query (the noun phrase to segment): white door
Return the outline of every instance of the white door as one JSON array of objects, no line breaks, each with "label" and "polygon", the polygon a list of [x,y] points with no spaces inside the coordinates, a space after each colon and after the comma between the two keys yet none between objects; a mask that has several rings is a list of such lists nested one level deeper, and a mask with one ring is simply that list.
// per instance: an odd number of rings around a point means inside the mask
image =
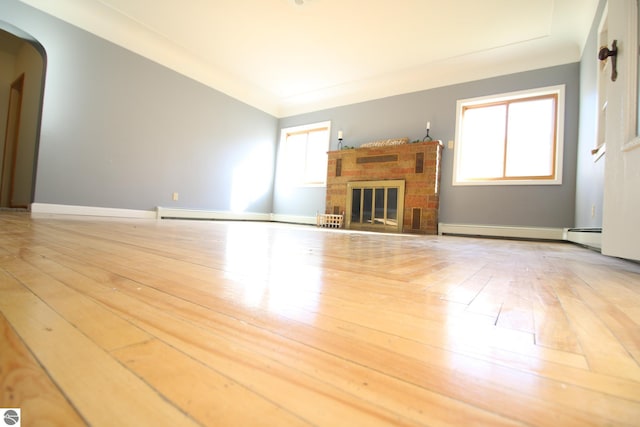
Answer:
[{"label": "white door", "polygon": [[602,241],[602,254],[631,259],[640,260],[640,140],[638,126],[638,78],[639,39],[638,32],[638,0],[610,0],[608,6],[608,27],[609,49],[613,40],[617,40],[617,77],[614,82],[608,75],[606,126],[606,153],[604,195]]}]

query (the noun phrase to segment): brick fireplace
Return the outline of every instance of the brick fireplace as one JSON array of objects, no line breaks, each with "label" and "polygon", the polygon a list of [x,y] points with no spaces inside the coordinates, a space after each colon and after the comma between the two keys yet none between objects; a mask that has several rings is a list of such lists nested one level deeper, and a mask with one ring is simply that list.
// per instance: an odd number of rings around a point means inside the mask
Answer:
[{"label": "brick fireplace", "polygon": [[425,234],[437,234],[439,195],[440,163],[443,145],[441,141],[428,141],[416,143],[349,149],[329,152],[326,200],[326,214],[345,214],[345,228]]}]

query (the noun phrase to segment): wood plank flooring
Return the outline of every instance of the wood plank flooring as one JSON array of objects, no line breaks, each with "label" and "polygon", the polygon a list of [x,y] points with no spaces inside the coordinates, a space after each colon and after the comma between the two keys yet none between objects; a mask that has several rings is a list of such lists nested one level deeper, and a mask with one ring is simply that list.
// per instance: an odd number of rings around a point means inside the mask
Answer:
[{"label": "wood plank flooring", "polygon": [[613,258],[571,244],[439,236],[421,236],[360,233],[272,223],[111,219],[52,216],[32,218],[27,214],[0,212],[0,408],[21,407],[22,425],[97,426],[283,426],[287,425],[364,426],[426,425],[433,426],[640,426],[640,264]]}]

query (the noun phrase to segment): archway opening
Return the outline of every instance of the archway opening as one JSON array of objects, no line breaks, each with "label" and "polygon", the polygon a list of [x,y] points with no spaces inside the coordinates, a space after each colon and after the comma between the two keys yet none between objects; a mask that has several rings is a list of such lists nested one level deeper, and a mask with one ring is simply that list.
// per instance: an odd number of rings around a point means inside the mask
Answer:
[{"label": "archway opening", "polygon": [[34,200],[41,122],[46,64],[46,53],[42,45],[29,35],[7,23],[0,21],[0,209],[28,210]]}]

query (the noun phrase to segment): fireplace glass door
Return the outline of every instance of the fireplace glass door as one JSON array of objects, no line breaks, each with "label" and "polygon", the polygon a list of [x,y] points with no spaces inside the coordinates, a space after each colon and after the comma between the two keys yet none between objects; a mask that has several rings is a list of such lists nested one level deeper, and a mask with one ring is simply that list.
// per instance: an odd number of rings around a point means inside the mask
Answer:
[{"label": "fireplace glass door", "polygon": [[404,195],[404,180],[383,181],[368,181],[352,182],[347,184],[347,199],[346,228],[377,231],[402,232],[402,226]]}]

